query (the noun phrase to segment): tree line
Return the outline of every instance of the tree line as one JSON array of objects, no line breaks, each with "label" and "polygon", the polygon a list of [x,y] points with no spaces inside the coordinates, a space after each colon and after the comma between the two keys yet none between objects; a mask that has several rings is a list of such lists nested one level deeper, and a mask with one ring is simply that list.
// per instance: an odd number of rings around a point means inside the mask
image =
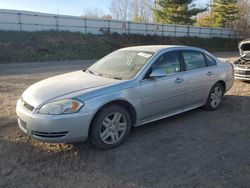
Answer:
[{"label": "tree line", "polygon": [[111,19],[126,20],[138,22],[153,22],[165,24],[170,24],[193,25],[209,27],[224,27],[236,29],[240,29],[244,30],[249,29],[250,23],[250,0],[211,0],[206,4],[198,2],[193,0],[112,0],[109,8],[111,13],[110,15],[100,14],[101,11],[96,10],[87,12],[82,16],[89,18],[96,18]]}]

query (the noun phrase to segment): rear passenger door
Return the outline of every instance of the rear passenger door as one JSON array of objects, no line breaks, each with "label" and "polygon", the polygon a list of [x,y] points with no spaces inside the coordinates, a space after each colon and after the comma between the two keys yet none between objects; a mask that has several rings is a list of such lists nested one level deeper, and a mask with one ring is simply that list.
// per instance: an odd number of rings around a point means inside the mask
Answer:
[{"label": "rear passenger door", "polygon": [[182,51],[182,56],[185,68],[186,84],[186,92],[185,96],[184,103],[185,108],[191,108],[197,106],[203,105],[206,101],[209,93],[216,80],[216,74],[215,70],[216,62],[213,58],[199,51],[191,50],[185,50],[187,51]]}]

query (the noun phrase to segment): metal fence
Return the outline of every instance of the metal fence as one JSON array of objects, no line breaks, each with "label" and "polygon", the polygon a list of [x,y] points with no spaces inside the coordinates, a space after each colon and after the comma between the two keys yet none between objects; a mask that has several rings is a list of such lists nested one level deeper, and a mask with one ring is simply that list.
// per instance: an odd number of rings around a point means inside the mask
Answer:
[{"label": "metal fence", "polygon": [[154,35],[163,36],[186,37],[191,37],[210,38],[214,37],[223,38],[238,38],[239,34],[234,30],[223,28],[218,28],[200,27],[180,25],[165,24],[145,23],[141,23],[125,21],[113,20],[91,19],[81,18],[83,17],[69,16],[52,14],[48,14],[32,12],[25,11],[7,10],[2,9],[0,12],[0,30],[27,31],[46,31],[50,30],[63,31],[79,32],[83,33],[102,34],[108,32],[112,33],[125,34],[131,34]]}]

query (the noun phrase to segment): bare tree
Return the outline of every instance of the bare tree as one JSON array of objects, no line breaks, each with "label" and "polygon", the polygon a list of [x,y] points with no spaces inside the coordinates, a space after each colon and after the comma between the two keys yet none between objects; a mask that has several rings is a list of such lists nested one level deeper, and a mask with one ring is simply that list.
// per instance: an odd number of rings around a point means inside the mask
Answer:
[{"label": "bare tree", "polygon": [[103,10],[101,9],[95,8],[93,9],[89,9],[85,10],[82,16],[82,17],[86,18],[99,19],[112,19],[112,16],[107,14],[104,14]]},{"label": "bare tree", "polygon": [[152,12],[153,0],[112,0],[110,8],[110,10],[112,14],[114,19],[124,20],[143,21],[152,21]]},{"label": "bare tree", "polygon": [[148,22],[153,20],[152,14],[153,0],[131,0],[130,8],[131,12],[131,19],[134,21],[146,21]]},{"label": "bare tree", "polygon": [[82,16],[84,18],[91,18],[95,19],[100,18],[103,16],[104,16],[103,10],[98,8],[93,8],[95,9],[89,9],[85,10]]},{"label": "bare tree", "polygon": [[112,15],[108,14],[104,14],[106,15],[101,16],[101,19],[110,20],[112,20],[112,18],[113,20]]},{"label": "bare tree", "polygon": [[233,22],[232,25],[233,23],[233,28],[239,30],[246,31],[248,30],[249,32],[250,26],[250,0],[238,0],[238,7],[240,11],[239,12],[239,19]]},{"label": "bare tree", "polygon": [[113,0],[111,3],[110,10],[114,19],[122,20],[126,20],[129,19],[130,14],[129,16],[130,11],[129,8],[130,4],[130,0]]}]

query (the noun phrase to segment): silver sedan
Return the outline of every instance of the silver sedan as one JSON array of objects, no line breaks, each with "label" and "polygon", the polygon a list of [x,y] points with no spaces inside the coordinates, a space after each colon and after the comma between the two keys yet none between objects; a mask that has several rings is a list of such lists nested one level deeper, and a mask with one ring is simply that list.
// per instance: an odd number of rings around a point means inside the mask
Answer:
[{"label": "silver sedan", "polygon": [[106,56],[85,70],[81,70],[61,75],[46,79],[32,85],[26,89],[18,101],[16,109],[19,127],[27,134],[36,139],[49,142],[70,142],[83,141],[89,138],[93,144],[102,149],[109,149],[122,143],[128,135],[132,127],[155,121],[199,107],[203,106],[206,110],[215,110],[220,106],[224,93],[228,91],[232,86],[234,82],[233,68],[231,63],[223,62],[204,50],[199,48],[182,46],[137,46],[118,50]]}]

